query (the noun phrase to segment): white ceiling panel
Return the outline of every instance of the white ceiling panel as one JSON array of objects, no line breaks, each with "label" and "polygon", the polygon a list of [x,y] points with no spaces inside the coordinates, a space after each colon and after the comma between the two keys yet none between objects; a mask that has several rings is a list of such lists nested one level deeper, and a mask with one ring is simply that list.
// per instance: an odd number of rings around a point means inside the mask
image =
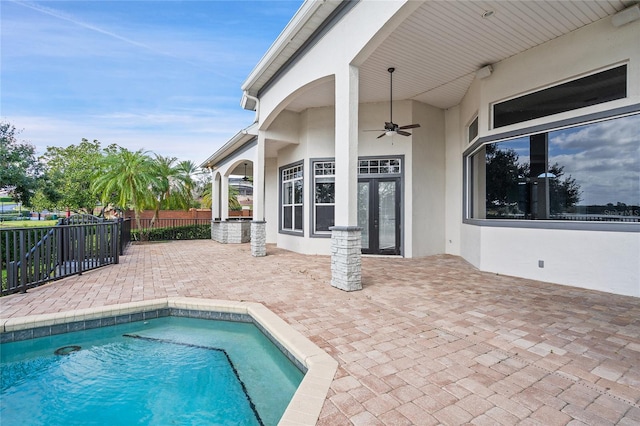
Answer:
[{"label": "white ceiling panel", "polygon": [[[461,100],[473,80],[476,70],[487,64],[496,63],[601,19],[607,18],[635,2],[626,0],[576,1],[565,0],[557,1],[522,0],[518,1],[426,1],[385,40],[378,46],[360,68],[360,102],[377,102],[389,100],[389,76],[387,69],[393,66],[394,99],[413,99],[445,109],[457,105]],[[327,94],[328,87],[319,87],[308,93],[303,94],[293,101],[288,108],[297,111],[313,106],[331,105],[334,97]],[[489,11],[494,13],[487,19],[482,15]]]}]

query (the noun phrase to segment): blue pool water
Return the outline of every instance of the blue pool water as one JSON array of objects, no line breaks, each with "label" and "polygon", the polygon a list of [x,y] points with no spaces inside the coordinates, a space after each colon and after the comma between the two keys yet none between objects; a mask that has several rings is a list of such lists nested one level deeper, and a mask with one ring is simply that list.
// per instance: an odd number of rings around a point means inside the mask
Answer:
[{"label": "blue pool water", "polygon": [[1,344],[0,418],[3,425],[63,425],[72,424],[95,425],[209,425],[276,425],[304,376],[253,324],[168,317],[10,343]]}]

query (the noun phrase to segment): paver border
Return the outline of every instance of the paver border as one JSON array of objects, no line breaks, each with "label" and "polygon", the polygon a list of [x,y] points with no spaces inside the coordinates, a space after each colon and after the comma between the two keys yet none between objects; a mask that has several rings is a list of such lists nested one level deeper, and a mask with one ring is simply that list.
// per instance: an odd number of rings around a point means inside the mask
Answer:
[{"label": "paver border", "polygon": [[337,361],[261,303],[182,297],[169,297],[158,299],[134,302],[24,317],[0,319],[0,342],[16,341],[56,334],[166,316],[186,316],[199,318],[222,319],[254,323],[286,355],[305,373],[303,378],[279,422],[283,426],[306,425],[315,425],[318,419],[329,389],[338,367]]}]

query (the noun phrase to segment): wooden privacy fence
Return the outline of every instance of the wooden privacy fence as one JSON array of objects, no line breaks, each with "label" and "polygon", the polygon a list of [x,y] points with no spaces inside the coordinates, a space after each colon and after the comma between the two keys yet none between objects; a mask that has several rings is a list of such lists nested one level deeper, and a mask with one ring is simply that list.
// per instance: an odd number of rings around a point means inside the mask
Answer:
[{"label": "wooden privacy fence", "polygon": [[123,221],[104,221],[89,215],[78,215],[63,219],[54,228],[22,228],[4,229],[0,231],[0,252],[2,267],[2,295],[20,292],[59,279],[103,266],[118,263],[125,246],[129,242],[127,223]]}]

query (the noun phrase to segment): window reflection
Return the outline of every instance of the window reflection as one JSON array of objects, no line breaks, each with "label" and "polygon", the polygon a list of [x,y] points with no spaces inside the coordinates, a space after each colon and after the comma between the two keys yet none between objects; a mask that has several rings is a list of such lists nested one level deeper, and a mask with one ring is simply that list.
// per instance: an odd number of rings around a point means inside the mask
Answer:
[{"label": "window reflection", "polygon": [[501,219],[615,221],[640,222],[640,113],[629,116],[542,133],[503,142],[485,144],[471,157],[472,193],[471,218]]}]

